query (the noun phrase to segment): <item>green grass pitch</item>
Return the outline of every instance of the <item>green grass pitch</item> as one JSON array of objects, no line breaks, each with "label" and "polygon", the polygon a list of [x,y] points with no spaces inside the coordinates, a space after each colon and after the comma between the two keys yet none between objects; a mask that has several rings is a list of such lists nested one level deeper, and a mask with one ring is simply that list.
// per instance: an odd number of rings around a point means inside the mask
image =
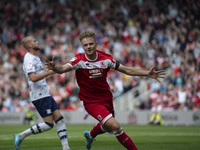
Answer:
[{"label": "green grass pitch", "polygon": [[[200,150],[200,126],[150,126],[121,125],[124,130],[132,139],[137,146],[139,150]],[[57,134],[55,126],[52,130],[36,135],[32,135],[28,137],[23,141],[21,146],[21,150],[62,150],[61,144]],[[67,125],[69,143],[72,150],[86,150],[85,145],[85,139],[83,135],[84,130],[91,130],[94,125]],[[14,146],[13,133],[20,132],[30,127],[31,126],[25,125],[0,125],[0,150],[13,150]],[[119,144],[115,136],[107,133],[96,137],[96,141],[93,142],[91,150],[125,150],[125,148]]]}]

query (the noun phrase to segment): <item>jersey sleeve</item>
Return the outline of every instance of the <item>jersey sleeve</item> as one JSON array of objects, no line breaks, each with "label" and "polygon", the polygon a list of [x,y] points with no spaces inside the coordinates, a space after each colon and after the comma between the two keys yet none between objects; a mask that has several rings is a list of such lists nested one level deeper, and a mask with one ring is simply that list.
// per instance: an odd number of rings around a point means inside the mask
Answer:
[{"label": "jersey sleeve", "polygon": [[69,61],[70,62],[66,64],[68,64],[73,68],[71,69],[76,70],[80,68],[80,63],[78,63],[82,60],[80,60],[78,55],[77,54]]},{"label": "jersey sleeve", "polygon": [[28,74],[28,75],[32,73],[33,73],[37,72],[35,71],[35,67],[33,59],[32,58],[30,59],[26,59],[24,65],[26,74]]},{"label": "jersey sleeve", "polygon": [[116,70],[118,69],[120,63],[117,61],[111,56],[110,57],[110,62],[109,67]]}]

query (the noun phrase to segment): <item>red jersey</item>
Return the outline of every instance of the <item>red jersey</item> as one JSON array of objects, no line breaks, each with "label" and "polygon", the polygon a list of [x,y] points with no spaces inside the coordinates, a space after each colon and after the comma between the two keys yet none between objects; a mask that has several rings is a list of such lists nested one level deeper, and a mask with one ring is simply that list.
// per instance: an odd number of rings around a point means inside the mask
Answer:
[{"label": "red jersey", "polygon": [[97,56],[95,60],[89,60],[86,55],[85,53],[80,53],[76,54],[74,58],[71,59],[69,63],[73,69],[74,70],[76,70],[76,76],[77,82],[80,88],[79,93],[79,98],[85,102],[83,103],[97,102],[107,100],[112,100],[113,96],[110,90],[110,87],[107,82],[107,74],[110,69],[110,68],[115,69],[117,65],[116,61],[114,60],[112,56],[103,52],[97,50]]}]

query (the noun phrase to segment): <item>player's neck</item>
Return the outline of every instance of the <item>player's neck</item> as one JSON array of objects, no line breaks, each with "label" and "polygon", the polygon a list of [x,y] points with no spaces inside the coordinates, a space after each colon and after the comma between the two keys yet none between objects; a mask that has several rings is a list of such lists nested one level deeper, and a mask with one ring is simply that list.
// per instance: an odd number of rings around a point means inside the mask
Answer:
[{"label": "player's neck", "polygon": [[39,51],[31,50],[28,52],[33,55],[37,56],[41,53]]},{"label": "player's neck", "polygon": [[86,58],[91,61],[95,61],[97,58],[97,53],[95,51],[95,54],[91,55],[87,55],[86,53]]}]

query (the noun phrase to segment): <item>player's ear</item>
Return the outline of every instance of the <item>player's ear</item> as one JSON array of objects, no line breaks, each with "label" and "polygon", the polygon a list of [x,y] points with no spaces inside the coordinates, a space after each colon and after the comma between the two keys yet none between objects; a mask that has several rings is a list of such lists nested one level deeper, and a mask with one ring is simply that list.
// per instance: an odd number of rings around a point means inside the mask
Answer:
[{"label": "player's ear", "polygon": [[32,45],[30,41],[28,44],[27,42],[27,47],[30,48],[32,47]]}]

